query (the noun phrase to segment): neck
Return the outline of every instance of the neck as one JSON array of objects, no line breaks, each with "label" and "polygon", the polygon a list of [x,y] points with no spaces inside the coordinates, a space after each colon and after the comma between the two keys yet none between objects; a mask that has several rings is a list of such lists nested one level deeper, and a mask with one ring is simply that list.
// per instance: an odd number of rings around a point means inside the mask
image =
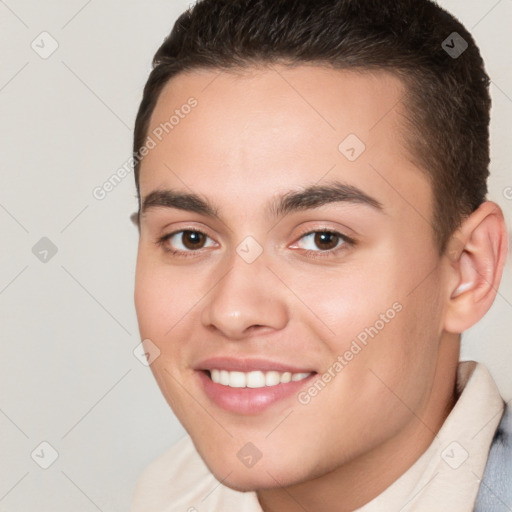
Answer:
[{"label": "neck", "polygon": [[302,512],[307,509],[317,512],[351,512],[364,505],[379,495],[405,473],[429,447],[457,401],[456,384],[456,370],[459,357],[460,335],[444,333],[439,352],[436,373],[428,400],[421,410],[411,411],[411,419],[398,434],[372,450],[327,474],[313,480],[286,487],[262,490],[257,492],[258,499],[264,512]]}]

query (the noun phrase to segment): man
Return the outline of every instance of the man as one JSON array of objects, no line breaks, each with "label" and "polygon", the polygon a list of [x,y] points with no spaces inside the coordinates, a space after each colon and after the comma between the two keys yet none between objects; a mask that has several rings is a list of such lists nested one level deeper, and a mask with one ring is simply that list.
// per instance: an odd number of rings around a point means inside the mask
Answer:
[{"label": "man", "polygon": [[166,400],[189,435],[145,469],[133,496],[132,511],[338,511],[457,511],[510,509],[510,479],[499,468],[508,461],[507,420],[505,404],[485,366],[471,361],[459,362],[460,334],[480,320],[494,302],[507,253],[506,227],[500,207],[486,198],[489,157],[489,84],[478,49],[463,25],[428,0],[201,0],[181,16],[155,56],[136,122],[134,141],[140,237],[136,275],[135,301],[140,331],[154,375]]}]

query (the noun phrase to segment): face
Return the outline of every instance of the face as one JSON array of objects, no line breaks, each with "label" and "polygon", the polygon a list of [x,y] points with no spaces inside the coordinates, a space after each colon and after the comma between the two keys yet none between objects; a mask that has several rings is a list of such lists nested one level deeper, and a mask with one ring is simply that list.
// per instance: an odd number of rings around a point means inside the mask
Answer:
[{"label": "face", "polygon": [[[431,389],[440,374],[440,347],[443,335],[443,276],[433,239],[431,188],[423,173],[414,166],[402,140],[404,125],[401,81],[386,72],[363,73],[312,66],[288,68],[278,66],[233,73],[205,70],[183,73],[170,80],[160,95],[147,132],[154,140],[141,165],[140,190],[143,206],[136,273],[135,302],[141,338],[150,340],[157,357],[150,365],[161,391],[213,474],[227,485],[240,490],[262,489],[302,482],[363,458],[406,432],[427,407]],[[176,113],[171,130],[168,119]]]}]

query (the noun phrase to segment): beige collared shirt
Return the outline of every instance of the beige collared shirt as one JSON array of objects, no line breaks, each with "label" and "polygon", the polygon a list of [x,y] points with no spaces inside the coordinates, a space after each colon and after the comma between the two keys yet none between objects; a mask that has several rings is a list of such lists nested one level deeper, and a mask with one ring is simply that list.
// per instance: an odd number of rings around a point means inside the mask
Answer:
[{"label": "beige collared shirt", "polygon": [[[398,479],[379,495],[355,512],[472,512],[479,487],[479,478],[483,475],[492,439],[504,409],[504,402],[489,372],[483,364],[472,361],[461,361],[457,370],[457,388],[460,395],[454,407],[431,444],[413,465]],[[151,463],[142,473],[137,483],[132,497],[131,512],[263,512],[254,492],[242,493],[231,489],[218,482],[210,472],[198,454],[189,436],[185,437]]]}]

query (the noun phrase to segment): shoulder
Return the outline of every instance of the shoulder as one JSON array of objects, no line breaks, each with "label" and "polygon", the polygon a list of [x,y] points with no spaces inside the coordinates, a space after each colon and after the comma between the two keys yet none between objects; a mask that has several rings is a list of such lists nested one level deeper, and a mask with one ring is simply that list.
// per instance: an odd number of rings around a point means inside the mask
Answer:
[{"label": "shoulder", "polygon": [[496,436],[499,437],[502,442],[507,444],[510,447],[512,447],[512,409],[509,403],[505,403],[504,412],[497,431]]},{"label": "shoulder", "polygon": [[504,411],[497,429],[496,429],[490,449],[486,466],[475,504],[475,512],[491,512],[505,510],[504,505],[507,510],[512,510],[512,410],[509,404],[505,404]]},{"label": "shoulder", "polygon": [[261,510],[257,505],[257,498],[251,493],[243,493],[235,491],[220,484],[209,470],[197,452],[190,436],[186,435],[169,449],[155,459],[144,469],[136,483],[132,496],[130,512],[192,512],[221,510],[225,511],[232,510]]}]

